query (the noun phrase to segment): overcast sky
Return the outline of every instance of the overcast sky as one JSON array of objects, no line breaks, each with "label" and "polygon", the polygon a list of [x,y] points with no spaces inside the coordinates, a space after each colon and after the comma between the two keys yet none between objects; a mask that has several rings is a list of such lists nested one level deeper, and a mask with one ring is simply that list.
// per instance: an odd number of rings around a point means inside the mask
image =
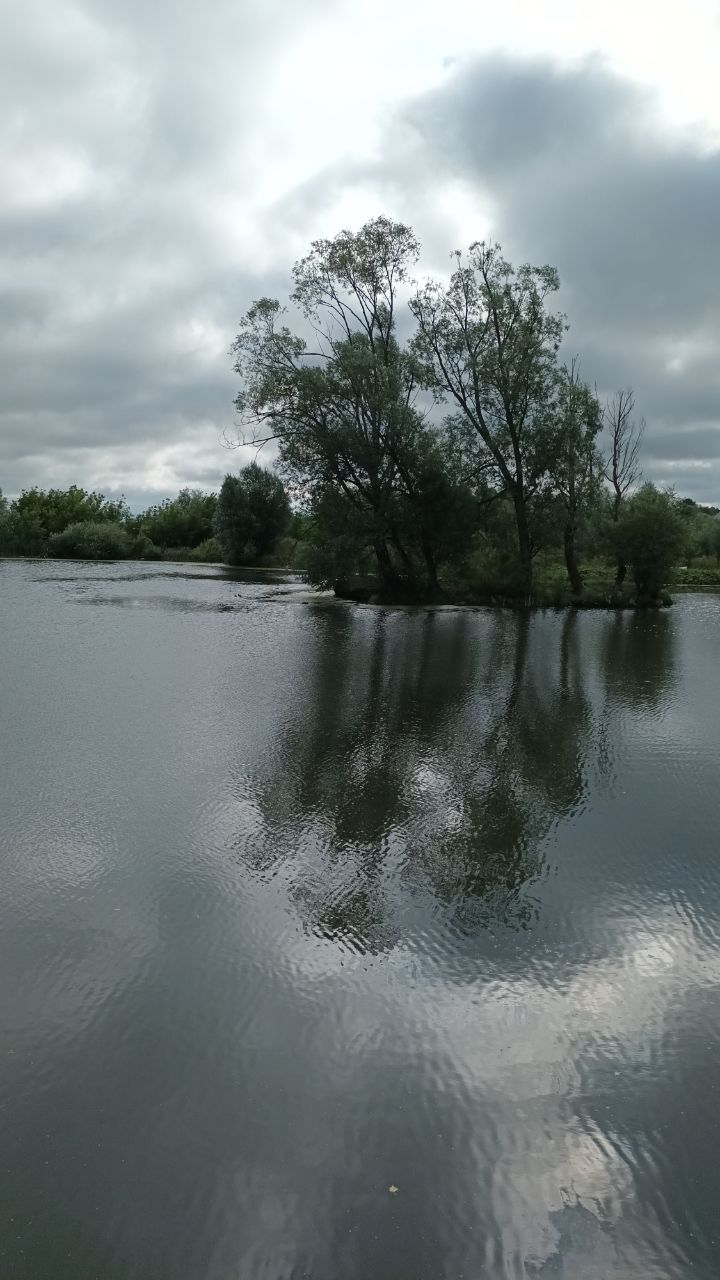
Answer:
[{"label": "overcast sky", "polygon": [[77,483],[127,495],[135,507],[189,484],[212,488],[244,458],[223,448],[223,433],[233,432],[235,383],[227,353],[244,310],[256,295],[286,293],[291,265],[313,239],[383,212],[412,223],[423,243],[423,269],[446,271],[450,249],[492,235],[512,259],[558,265],[571,326],[570,346],[602,394],[632,383],[646,427],[645,474],[701,501],[720,502],[720,8],[716,0],[660,0],[508,0],[490,7],[477,0],[79,0],[0,0],[3,37],[0,46],[0,487],[10,496],[26,486]]}]

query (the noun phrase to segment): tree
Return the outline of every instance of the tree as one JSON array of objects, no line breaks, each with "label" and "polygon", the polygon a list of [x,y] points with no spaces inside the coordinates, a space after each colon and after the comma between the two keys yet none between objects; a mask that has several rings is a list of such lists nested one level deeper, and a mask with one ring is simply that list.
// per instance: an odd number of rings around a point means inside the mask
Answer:
[{"label": "tree", "polygon": [[49,538],[72,524],[112,522],[124,522],[128,514],[124,499],[106,500],[103,494],[87,491],[73,484],[67,490],[55,489],[44,491],[36,487],[26,490],[11,504],[7,520],[6,547],[17,555],[43,555],[47,550]]},{"label": "tree", "polygon": [[227,475],[220,490],[215,517],[215,532],[227,561],[231,563],[251,563],[272,547],[275,540],[287,528],[290,517],[290,506],[281,479],[253,461],[236,476]]},{"label": "tree", "polygon": [[703,554],[715,556],[716,564],[720,568],[720,516],[716,515],[714,516],[704,516],[704,523],[700,544]]},{"label": "tree", "polygon": [[616,534],[619,559],[630,567],[638,594],[642,599],[656,600],[663,586],[668,582],[672,570],[683,550],[686,534],[684,521],[678,509],[678,503],[672,494],[657,489],[649,482],[622,505],[616,527]]},{"label": "tree", "polygon": [[137,519],[138,532],[146,535],[155,545],[164,549],[198,546],[212,536],[214,518],[217,502],[217,494],[206,494],[202,490],[183,488],[175,499],[168,499],[156,506],[150,508]]},{"label": "tree", "polygon": [[124,500],[106,500],[103,494],[92,491],[87,491],[76,485],[71,485],[67,490],[51,489],[44,491],[36,487],[23,491],[14,504],[14,510],[21,519],[30,521],[35,518],[44,531],[46,537],[61,531],[71,524],[87,521],[99,522],[104,521],[118,522],[125,517],[127,510]]},{"label": "tree", "polygon": [[434,593],[439,591],[438,571],[441,567],[456,564],[464,558],[478,529],[479,503],[469,486],[451,469],[447,455],[443,451],[443,436],[421,432],[409,457],[398,467],[404,490],[398,518],[403,543],[416,558],[424,563],[427,585]]},{"label": "tree", "polygon": [[557,272],[551,266],[514,268],[502,257],[500,247],[477,242],[470,247],[467,264],[459,253],[454,254],[456,265],[448,287],[432,281],[418,292],[410,305],[420,330],[414,347],[425,368],[426,376],[440,401],[449,398],[457,410],[456,429],[469,431],[481,452],[481,464],[511,499],[515,517],[521,584],[526,595],[531,593],[533,546],[529,502],[545,482],[553,436],[551,413],[557,385],[556,356],[565,325],[563,316],[546,311],[547,298],[560,287]]},{"label": "tree", "polygon": [[566,568],[573,594],[582,594],[583,584],[577,558],[576,542],[579,522],[591,507],[597,495],[602,475],[602,461],[596,443],[602,423],[601,409],[596,396],[580,378],[578,358],[573,358],[570,365],[562,368],[557,395],[557,436],[551,468],[553,488],[561,503],[564,511],[563,545]]},{"label": "tree", "polygon": [[6,554],[12,550],[12,535],[10,517],[10,505],[0,489],[0,555]]},{"label": "tree", "polygon": [[[399,344],[395,330],[398,295],[420,250],[412,229],[379,216],[354,233],[345,230],[332,240],[314,241],[309,254],[295,265],[293,299],[316,334],[312,348],[283,322],[284,312],[276,300],[261,299],[249,310],[234,345],[235,369],[244,383],[235,403],[254,443],[277,439],[281,471],[313,500],[315,514],[333,512],[331,524],[318,523],[315,544],[341,536],[343,559],[349,568],[348,544],[334,522],[339,511],[351,512],[352,543],[356,551],[370,547],[381,589],[396,591],[402,579],[415,579],[419,563],[407,541],[406,502],[419,499],[420,473],[427,455],[426,428],[417,406],[418,366],[413,354]],[[432,546],[426,545],[421,557],[431,581],[436,577]],[[326,560],[336,554],[328,545]]]},{"label": "tree", "polygon": [[[606,404],[603,413],[605,424],[609,434],[609,455],[605,465],[605,476],[611,485],[613,493],[613,523],[618,522],[622,505],[627,493],[637,485],[642,475],[639,456],[646,423],[644,419],[637,421],[632,417],[635,403],[634,394],[631,387],[617,392]],[[620,555],[617,562],[616,587],[621,588],[627,572],[627,564]]]},{"label": "tree", "polygon": [[712,511],[700,506],[692,499],[686,498],[680,501],[678,508],[686,523],[686,553],[690,559],[698,555],[715,556],[717,562],[720,566],[720,521]]}]

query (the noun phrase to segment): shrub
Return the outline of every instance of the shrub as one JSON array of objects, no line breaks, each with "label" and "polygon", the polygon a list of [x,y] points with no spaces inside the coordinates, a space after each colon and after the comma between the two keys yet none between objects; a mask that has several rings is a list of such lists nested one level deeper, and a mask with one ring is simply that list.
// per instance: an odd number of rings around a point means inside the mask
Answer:
[{"label": "shrub", "polygon": [[86,521],[73,523],[60,532],[52,534],[49,540],[49,555],[63,558],[74,558],[94,560],[126,558],[130,553],[131,542],[126,532],[120,525],[110,522],[90,522]]},{"label": "shrub", "polygon": [[213,537],[208,537],[196,547],[190,550],[188,557],[190,561],[205,563],[221,563],[223,560],[223,550],[217,538]]},{"label": "shrub", "polygon": [[659,597],[663,586],[668,582],[685,546],[686,536],[685,522],[679,513],[676,500],[671,494],[658,490],[648,482],[623,506],[616,528],[617,548],[620,555],[629,565],[638,594],[641,598],[653,600]]},{"label": "shrub", "polygon": [[720,569],[713,566],[693,564],[676,569],[673,578],[673,582],[678,585],[691,586],[707,586],[720,587]]},{"label": "shrub", "polygon": [[189,561],[192,549],[190,546],[171,546],[173,547],[162,548],[161,553],[162,560],[168,562],[178,562],[180,563]]},{"label": "shrub", "polygon": [[130,545],[129,554],[132,558],[150,561],[162,560],[162,552],[160,548],[156,546],[148,536],[142,532],[130,541]]},{"label": "shrub", "polygon": [[155,544],[164,550],[182,548],[195,548],[212,535],[212,529],[218,496],[187,488],[181,490],[176,499],[168,499],[161,504],[150,508],[139,517],[140,528]]}]

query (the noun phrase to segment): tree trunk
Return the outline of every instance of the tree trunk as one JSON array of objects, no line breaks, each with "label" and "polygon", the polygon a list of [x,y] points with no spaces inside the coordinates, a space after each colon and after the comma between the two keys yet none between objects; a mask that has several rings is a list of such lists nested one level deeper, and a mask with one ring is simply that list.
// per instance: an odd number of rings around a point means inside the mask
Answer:
[{"label": "tree trunk", "polygon": [[581,595],[583,588],[583,581],[580,573],[576,555],[575,542],[575,527],[572,520],[568,520],[565,525],[564,532],[564,552],[566,568],[572,591],[575,596]]},{"label": "tree trunk", "polygon": [[407,552],[403,546],[396,531],[393,531],[392,544],[395,548],[401,561],[406,574],[409,581],[413,582],[415,575],[415,571],[411,560]]},{"label": "tree trunk", "polygon": [[398,581],[398,575],[393,565],[388,547],[384,539],[378,539],[375,544],[375,553],[377,562],[379,583],[382,591],[387,591],[391,592],[397,589]]},{"label": "tree trunk", "polygon": [[437,570],[434,557],[431,546],[427,540],[423,538],[422,543],[423,555],[426,566],[428,586],[433,593],[440,593],[440,588],[437,576]]},{"label": "tree trunk", "polygon": [[517,530],[520,571],[523,594],[528,598],[532,593],[532,554],[526,502],[523,494],[518,494],[513,497]]},{"label": "tree trunk", "polygon": [[[627,564],[620,555],[618,556],[615,581],[615,589],[618,590],[622,587],[627,573]],[[622,502],[622,495],[617,489],[613,506],[613,522],[616,523],[619,521],[620,510]]]}]

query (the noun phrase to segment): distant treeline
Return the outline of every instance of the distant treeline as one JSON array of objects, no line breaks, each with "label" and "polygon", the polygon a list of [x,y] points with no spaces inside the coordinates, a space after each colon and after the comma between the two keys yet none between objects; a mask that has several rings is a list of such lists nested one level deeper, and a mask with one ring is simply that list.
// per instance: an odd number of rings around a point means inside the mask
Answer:
[{"label": "distant treeline", "polygon": [[[276,549],[290,556],[306,522],[300,513],[293,514],[281,479],[255,462],[236,475],[227,475],[219,494],[185,488],[175,497],[133,515],[124,499],[113,500],[73,484],[66,490],[30,488],[10,503],[0,492],[0,556],[12,556],[102,559],[129,558],[148,560],[175,559],[236,564],[253,564]],[[288,545],[276,547],[284,533]]]}]

